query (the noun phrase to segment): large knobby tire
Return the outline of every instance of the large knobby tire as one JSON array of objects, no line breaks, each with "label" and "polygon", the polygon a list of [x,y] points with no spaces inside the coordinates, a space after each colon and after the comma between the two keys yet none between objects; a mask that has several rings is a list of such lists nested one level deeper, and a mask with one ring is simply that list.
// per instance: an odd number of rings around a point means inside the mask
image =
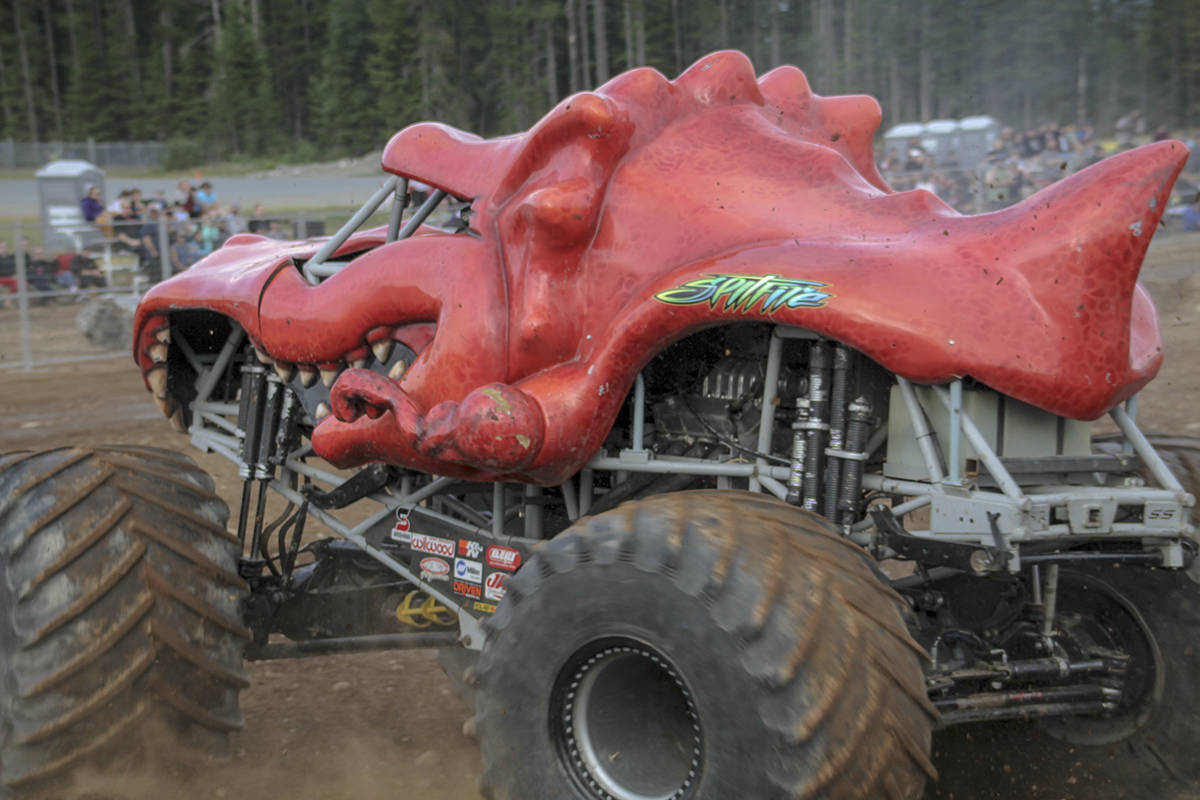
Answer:
[{"label": "large knobby tire", "polygon": [[237,574],[238,542],[224,530],[229,510],[213,492],[213,481],[188,458],[165,450],[131,448],[65,448],[41,453],[0,456],[0,798],[39,794],[80,767],[101,768],[117,754],[162,741],[166,731],[201,751],[220,753],[228,747],[228,734],[242,725],[237,692],[249,684],[241,664],[247,633],[239,614],[246,587]]},{"label": "large knobby tire", "polygon": [[[1117,758],[1127,760],[1127,774],[1139,777],[1135,785],[1152,790],[1136,796],[1156,796],[1185,787],[1200,791],[1200,760],[1196,752],[1200,731],[1200,585],[1184,571],[1119,566],[1061,573],[1059,592],[1060,613],[1073,616],[1111,639],[1113,646],[1135,656],[1126,681],[1128,700],[1111,718],[1050,720],[1046,727],[1051,734],[1073,744],[1113,746]],[[1110,755],[1108,750],[1079,749],[1079,755]]]},{"label": "large knobby tire", "polygon": [[483,794],[497,800],[701,798],[916,798],[936,772],[928,756],[936,713],[926,697],[921,666],[924,653],[908,634],[901,613],[902,601],[877,578],[864,551],[838,537],[821,518],[760,495],[736,492],[685,492],[648,498],[584,520],[543,546],[507,584],[507,596],[486,626],[487,637],[477,669],[477,715],[473,723],[483,751]]},{"label": "large knobby tire", "polygon": [[[1061,575],[1060,606],[1068,613],[1098,597],[1109,599],[1106,604],[1090,603],[1106,612],[1100,628],[1120,646],[1135,653],[1133,672],[1136,698],[1111,719],[1074,719],[1046,723],[1050,734],[1076,745],[1111,745],[1127,765],[1126,773],[1137,788],[1130,796],[1153,797],[1185,787],[1200,794],[1200,760],[1195,751],[1200,738],[1200,609],[1200,559],[1187,571],[1123,567],[1093,568]],[[1187,492],[1200,497],[1200,437],[1151,434],[1147,437]],[[1118,452],[1120,436],[1109,436],[1097,441],[1098,450]],[[1194,511],[1193,523],[1200,523]]]}]

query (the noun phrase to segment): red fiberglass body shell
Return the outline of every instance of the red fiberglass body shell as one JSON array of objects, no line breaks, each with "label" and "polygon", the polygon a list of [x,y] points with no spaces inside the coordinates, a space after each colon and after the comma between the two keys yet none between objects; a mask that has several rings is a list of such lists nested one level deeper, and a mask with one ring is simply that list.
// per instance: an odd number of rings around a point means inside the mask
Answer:
[{"label": "red fiberglass body shell", "polygon": [[666,345],[705,327],[752,320],[803,326],[847,343],[899,375],[921,383],[970,376],[1006,394],[1068,418],[1095,419],[1153,378],[1163,359],[1155,309],[1135,278],[1187,149],[1171,140],[1116,155],[999,212],[964,217],[924,190],[894,193],[876,171],[871,147],[881,110],[871,97],[818,97],[797,68],[780,67],[757,79],[745,55],[725,51],[703,59],[672,82],[649,68],[624,73],[595,92],[569,97],[527,133],[491,141],[428,122],[397,133],[383,153],[383,168],[472,200],[472,234],[423,233],[391,244],[376,230],[353,237],[341,251],[365,253],[320,286],[308,286],[294,263],[313,254],[319,242],[282,243],[243,236],[147,294],[137,313],[134,348],[144,370],[155,368],[147,350],[172,310],[206,307],[238,320],[258,348],[281,363],[340,369],[364,356],[371,341],[436,329],[413,345],[420,357],[396,382],[370,369],[343,369],[331,391],[333,412],[314,429],[315,452],[344,467],[378,460],[469,479],[516,479],[548,484],[564,481],[598,450],[639,369]]}]

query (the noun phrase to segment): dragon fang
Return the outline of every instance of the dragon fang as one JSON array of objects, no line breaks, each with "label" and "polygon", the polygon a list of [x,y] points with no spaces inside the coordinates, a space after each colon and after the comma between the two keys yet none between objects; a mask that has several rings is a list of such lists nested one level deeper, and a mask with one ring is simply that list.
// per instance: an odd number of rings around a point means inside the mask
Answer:
[{"label": "dragon fang", "polygon": [[770,315],[781,308],[822,308],[833,295],[819,290],[830,286],[820,282],[785,278],[772,274],[763,276],[753,275],[712,273],[653,295],[656,300],[673,305],[691,305],[707,302],[710,308],[716,308],[719,301],[724,297],[723,311],[738,311],[746,315],[761,301],[761,312]]}]

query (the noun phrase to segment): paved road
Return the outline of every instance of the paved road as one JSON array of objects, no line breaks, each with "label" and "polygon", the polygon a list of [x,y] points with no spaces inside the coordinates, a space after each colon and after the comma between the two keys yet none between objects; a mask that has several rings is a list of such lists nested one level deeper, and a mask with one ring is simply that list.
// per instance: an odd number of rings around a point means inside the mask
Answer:
[{"label": "paved road", "polygon": [[[243,212],[251,211],[257,203],[262,203],[268,212],[276,208],[357,207],[382,183],[384,176],[382,172],[377,176],[364,177],[358,176],[206,177],[212,182],[220,203],[234,202],[242,206]],[[0,180],[0,216],[40,217],[36,180]],[[170,195],[178,180],[169,178],[108,178],[106,185],[106,200],[125,187],[139,187],[146,197],[159,189]]]}]

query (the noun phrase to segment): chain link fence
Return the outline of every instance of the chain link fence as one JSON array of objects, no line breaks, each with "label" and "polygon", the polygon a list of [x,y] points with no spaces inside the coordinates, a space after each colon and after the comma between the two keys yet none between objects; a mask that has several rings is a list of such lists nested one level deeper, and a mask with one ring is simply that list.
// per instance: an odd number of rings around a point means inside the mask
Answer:
[{"label": "chain link fence", "polygon": [[[131,309],[146,288],[190,265],[198,255],[179,254],[180,238],[191,238],[190,222],[160,221],[151,235],[145,235],[144,222],[131,223],[132,242],[108,234],[83,240],[97,267],[88,275],[72,266],[74,253],[47,254],[26,243],[27,238],[40,242],[40,224],[16,222],[12,229],[13,254],[0,253],[0,369],[31,369],[44,365],[128,354],[131,333],[89,338],[82,329],[97,329],[96,319],[79,321],[80,312],[92,310],[94,298],[109,298],[109,303]],[[962,214],[976,214],[1005,208],[1072,171],[1059,163],[1047,161],[1036,165],[982,164],[973,169],[884,170],[883,175],[897,192],[919,188],[929,190]],[[250,218],[241,229],[279,239],[300,239],[332,232],[351,212],[324,211],[320,217],[280,215]],[[231,231],[225,231],[211,246],[218,246]],[[0,229],[0,240],[8,239],[8,232]]]},{"label": "chain link fence", "polygon": [[[10,235],[13,243],[9,252],[0,251],[0,371],[8,369],[30,370],[44,366],[129,355],[132,333],[129,323],[138,299],[150,286],[188,267],[201,253],[193,249],[192,230],[184,223],[161,219],[151,223],[135,222],[137,230],[113,230],[118,235],[93,238],[83,252],[48,253],[35,244],[41,225],[18,222],[0,233],[0,245],[7,247]],[[301,215],[248,218],[248,231],[279,239],[298,239],[325,234],[326,220]],[[228,233],[212,245],[219,246]]]},{"label": "chain link fence", "polygon": [[13,170],[27,168],[38,168],[51,161],[62,159],[82,159],[100,167],[141,167],[156,168],[164,166],[169,146],[161,141],[98,142],[93,139],[80,142],[52,141],[44,142],[22,142],[8,139],[0,141],[0,169]]}]

